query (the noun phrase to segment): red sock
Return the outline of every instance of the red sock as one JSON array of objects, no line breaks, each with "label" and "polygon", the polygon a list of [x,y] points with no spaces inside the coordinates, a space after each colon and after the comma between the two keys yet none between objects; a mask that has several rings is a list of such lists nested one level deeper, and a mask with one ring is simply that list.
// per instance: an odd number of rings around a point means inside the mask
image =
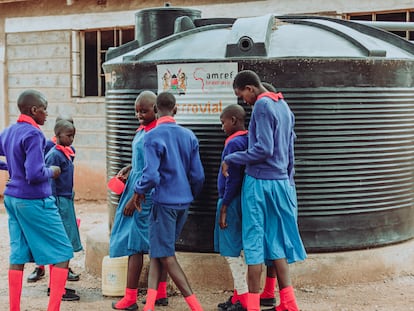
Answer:
[{"label": "red sock", "polygon": [[195,295],[196,294],[192,294],[192,295],[185,297],[185,299],[188,305],[192,311],[203,311],[203,309],[201,305]]},{"label": "red sock", "polygon": [[261,292],[260,298],[275,298],[275,294],[276,278],[268,277],[266,277],[265,286],[262,293]]},{"label": "red sock", "polygon": [[131,306],[134,304],[136,304],[137,298],[138,289],[137,288],[135,289],[126,288],[125,291],[125,296],[114,305],[115,308],[118,309],[126,309],[126,308]]},{"label": "red sock", "polygon": [[167,298],[167,282],[159,282],[157,293],[156,300],[163,298]]},{"label": "red sock", "polygon": [[238,295],[239,301],[243,308],[247,309],[248,294],[247,292],[245,293],[240,295],[240,294]]},{"label": "red sock", "polygon": [[68,268],[60,268],[55,266],[53,268],[53,272],[49,279],[51,279],[50,284],[50,294],[48,307],[47,311],[59,311],[62,297],[65,292],[65,286],[68,274]]},{"label": "red sock", "polygon": [[155,308],[155,302],[157,295],[157,290],[150,288],[148,288],[147,292],[146,303],[143,309],[143,311],[154,310]]},{"label": "red sock", "polygon": [[231,299],[232,304],[235,304],[238,300],[239,302],[239,297],[238,293],[236,289],[234,289],[233,295]]},{"label": "red sock", "polygon": [[20,304],[22,288],[23,270],[8,270],[9,295],[10,311],[20,311]]},{"label": "red sock", "polygon": [[[52,277],[51,277],[52,275],[53,265],[49,265],[49,286],[48,286],[50,290],[51,285],[51,281]],[[44,269],[44,266],[43,267]]]},{"label": "red sock", "polygon": [[296,299],[294,293],[293,287],[289,285],[289,287],[284,288],[279,291],[280,297],[280,304],[276,308],[277,311],[282,311],[286,310],[293,311],[299,311],[299,309],[296,303]]},{"label": "red sock", "polygon": [[250,311],[260,311],[260,294],[258,293],[251,293],[249,292],[247,296],[247,310]]}]

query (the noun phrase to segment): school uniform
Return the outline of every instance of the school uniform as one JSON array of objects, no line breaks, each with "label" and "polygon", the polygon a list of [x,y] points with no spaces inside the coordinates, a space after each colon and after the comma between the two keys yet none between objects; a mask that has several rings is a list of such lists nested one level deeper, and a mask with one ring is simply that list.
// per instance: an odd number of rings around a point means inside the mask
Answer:
[{"label": "school uniform", "polygon": [[224,160],[228,163],[246,165],[246,173],[243,184],[242,197],[243,246],[247,265],[263,264],[266,260],[272,260],[284,258],[290,263],[305,259],[306,253],[299,232],[297,224],[297,203],[295,186],[293,180],[294,168],[294,116],[280,94],[268,92],[260,95],[253,107],[249,128],[249,141],[247,150],[227,155]]},{"label": "school uniform", "polygon": [[56,204],[68,237],[71,242],[74,252],[80,252],[83,248],[81,242],[78,225],[77,224],[74,202],[73,184],[74,168],[73,161],[75,154],[72,148],[58,145],[54,145],[46,155],[45,160],[47,166],[59,166],[61,169],[61,173],[58,178],[49,180],[52,188],[52,193],[56,200]]},{"label": "school uniform", "polygon": [[148,131],[155,127],[157,121],[155,120],[146,126],[142,126],[137,130],[132,143],[132,166],[123,192],[119,201],[115,216],[110,239],[109,253],[110,257],[115,257],[128,256],[139,253],[148,253],[149,247],[148,231],[149,225],[149,217],[152,204],[150,193],[146,193],[146,201],[141,203],[142,209],[141,213],[135,210],[132,216],[124,216],[123,209],[134,194],[134,187],[137,180],[141,177],[144,166],[144,137]]},{"label": "school uniform", "polygon": [[[226,178],[221,172],[221,166],[217,177],[218,197],[215,226],[214,231],[214,249],[223,256],[236,257],[240,256],[242,248],[242,224],[241,201],[241,189],[244,173],[244,166],[235,164],[229,166],[229,177]],[[242,151],[247,149],[248,142],[247,131],[238,131],[226,139],[225,146],[221,155],[222,162],[227,155],[237,151]],[[219,225],[221,205],[227,205],[227,213],[226,222],[228,226],[225,230],[221,229]]]},{"label": "school uniform", "polygon": [[180,234],[187,217],[189,207],[195,196],[201,192],[204,181],[204,173],[199,154],[199,145],[197,139],[192,131],[176,124],[175,120],[171,117],[161,117],[157,122],[157,126],[144,137],[145,165],[142,176],[135,185],[134,192],[141,194],[147,192],[151,189],[155,189],[152,194],[153,206],[151,211],[149,235],[150,245],[150,258],[156,258],[174,256],[175,252],[175,242]]},{"label": "school uniform", "polygon": [[35,261],[39,265],[52,264],[67,261],[73,257],[73,250],[64,228],[53,197],[49,180],[53,175],[53,170],[45,166],[44,151],[46,140],[39,127],[31,117],[24,115],[20,115],[18,122],[5,129],[0,135],[0,155],[5,156],[10,177],[4,192],[4,203],[9,217],[10,249],[10,264],[22,264]]}]

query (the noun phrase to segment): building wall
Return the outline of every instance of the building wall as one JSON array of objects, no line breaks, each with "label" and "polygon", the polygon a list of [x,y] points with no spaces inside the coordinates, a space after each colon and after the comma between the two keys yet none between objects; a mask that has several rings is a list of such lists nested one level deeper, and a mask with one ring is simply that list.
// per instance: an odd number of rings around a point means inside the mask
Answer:
[{"label": "building wall", "polygon": [[[98,29],[108,27],[133,25],[136,11],[145,8],[163,6],[164,1],[127,1],[107,0],[105,5],[98,5],[96,0],[82,0],[63,1],[39,0],[33,1],[0,4],[0,130],[14,122],[18,114],[16,107],[16,100],[20,92],[28,88],[35,88],[45,93],[49,100],[49,117],[44,129],[46,137],[51,137],[55,118],[59,114],[70,114],[74,117],[77,133],[74,144],[78,153],[75,162],[75,190],[77,199],[105,199],[107,194],[106,182],[105,106],[103,97],[90,97],[82,98],[72,97],[72,81],[73,41],[72,30]],[[187,1],[174,1],[174,6],[201,9],[203,18],[216,17],[238,17],[263,15],[272,12],[276,14],[304,14],[322,12],[327,14],[340,16],[344,13],[395,10],[414,6],[411,1],[392,1],[388,0],[368,1],[351,0],[345,1],[334,0],[330,1],[303,1],[281,0],[255,1]],[[0,176],[0,195],[8,176],[1,171]]]}]

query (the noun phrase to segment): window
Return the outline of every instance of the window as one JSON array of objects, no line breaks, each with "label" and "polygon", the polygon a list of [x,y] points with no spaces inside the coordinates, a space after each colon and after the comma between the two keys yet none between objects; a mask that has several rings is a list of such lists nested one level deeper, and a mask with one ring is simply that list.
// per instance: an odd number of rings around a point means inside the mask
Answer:
[{"label": "window", "polygon": [[[388,12],[382,12],[360,13],[353,13],[347,14],[348,19],[353,20],[374,21],[397,22],[414,22],[414,9],[409,10],[403,10]],[[414,40],[414,31],[406,31],[389,31],[395,34],[409,40]]]},{"label": "window", "polygon": [[83,87],[81,96],[105,96],[105,79],[102,65],[105,61],[105,55],[110,47],[117,47],[121,45],[134,40],[135,36],[134,27],[128,28],[118,28],[101,30],[85,31],[81,33],[81,40],[83,47],[83,62],[82,60],[83,68],[83,76],[82,81]]}]

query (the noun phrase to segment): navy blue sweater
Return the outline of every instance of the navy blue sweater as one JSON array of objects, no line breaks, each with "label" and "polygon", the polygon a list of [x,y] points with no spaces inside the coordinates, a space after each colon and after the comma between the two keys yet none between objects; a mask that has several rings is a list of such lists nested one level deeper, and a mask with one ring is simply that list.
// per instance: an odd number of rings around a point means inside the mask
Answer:
[{"label": "navy blue sweater", "polygon": [[158,125],[146,134],[144,138],[145,164],[141,178],[136,183],[134,190],[137,193],[143,194],[154,188],[152,198],[154,203],[177,209],[182,209],[187,208],[197,195],[201,192],[204,181],[204,172],[199,153],[199,146],[197,138],[192,131],[172,122],[158,124]]},{"label": "navy blue sweater", "polygon": [[[229,177],[225,178],[221,171],[221,166],[218,174],[217,181],[219,198],[223,199],[222,203],[228,206],[235,197],[240,193],[243,179],[245,166],[236,164],[230,164],[228,169]],[[236,136],[227,142],[223,150],[222,155],[222,161],[229,154],[238,151],[243,151],[247,149],[248,141],[248,137],[245,133],[245,135]]]},{"label": "navy blue sweater", "polygon": [[[26,122],[18,122],[5,129],[0,135],[0,155],[5,156],[7,161],[7,166],[9,173],[9,177],[4,194],[19,198],[28,199],[39,199],[47,197],[52,194],[49,180],[53,175],[53,170],[46,167],[44,157],[44,151],[46,143],[46,139],[41,130]],[[2,166],[5,167],[4,163]]]}]

